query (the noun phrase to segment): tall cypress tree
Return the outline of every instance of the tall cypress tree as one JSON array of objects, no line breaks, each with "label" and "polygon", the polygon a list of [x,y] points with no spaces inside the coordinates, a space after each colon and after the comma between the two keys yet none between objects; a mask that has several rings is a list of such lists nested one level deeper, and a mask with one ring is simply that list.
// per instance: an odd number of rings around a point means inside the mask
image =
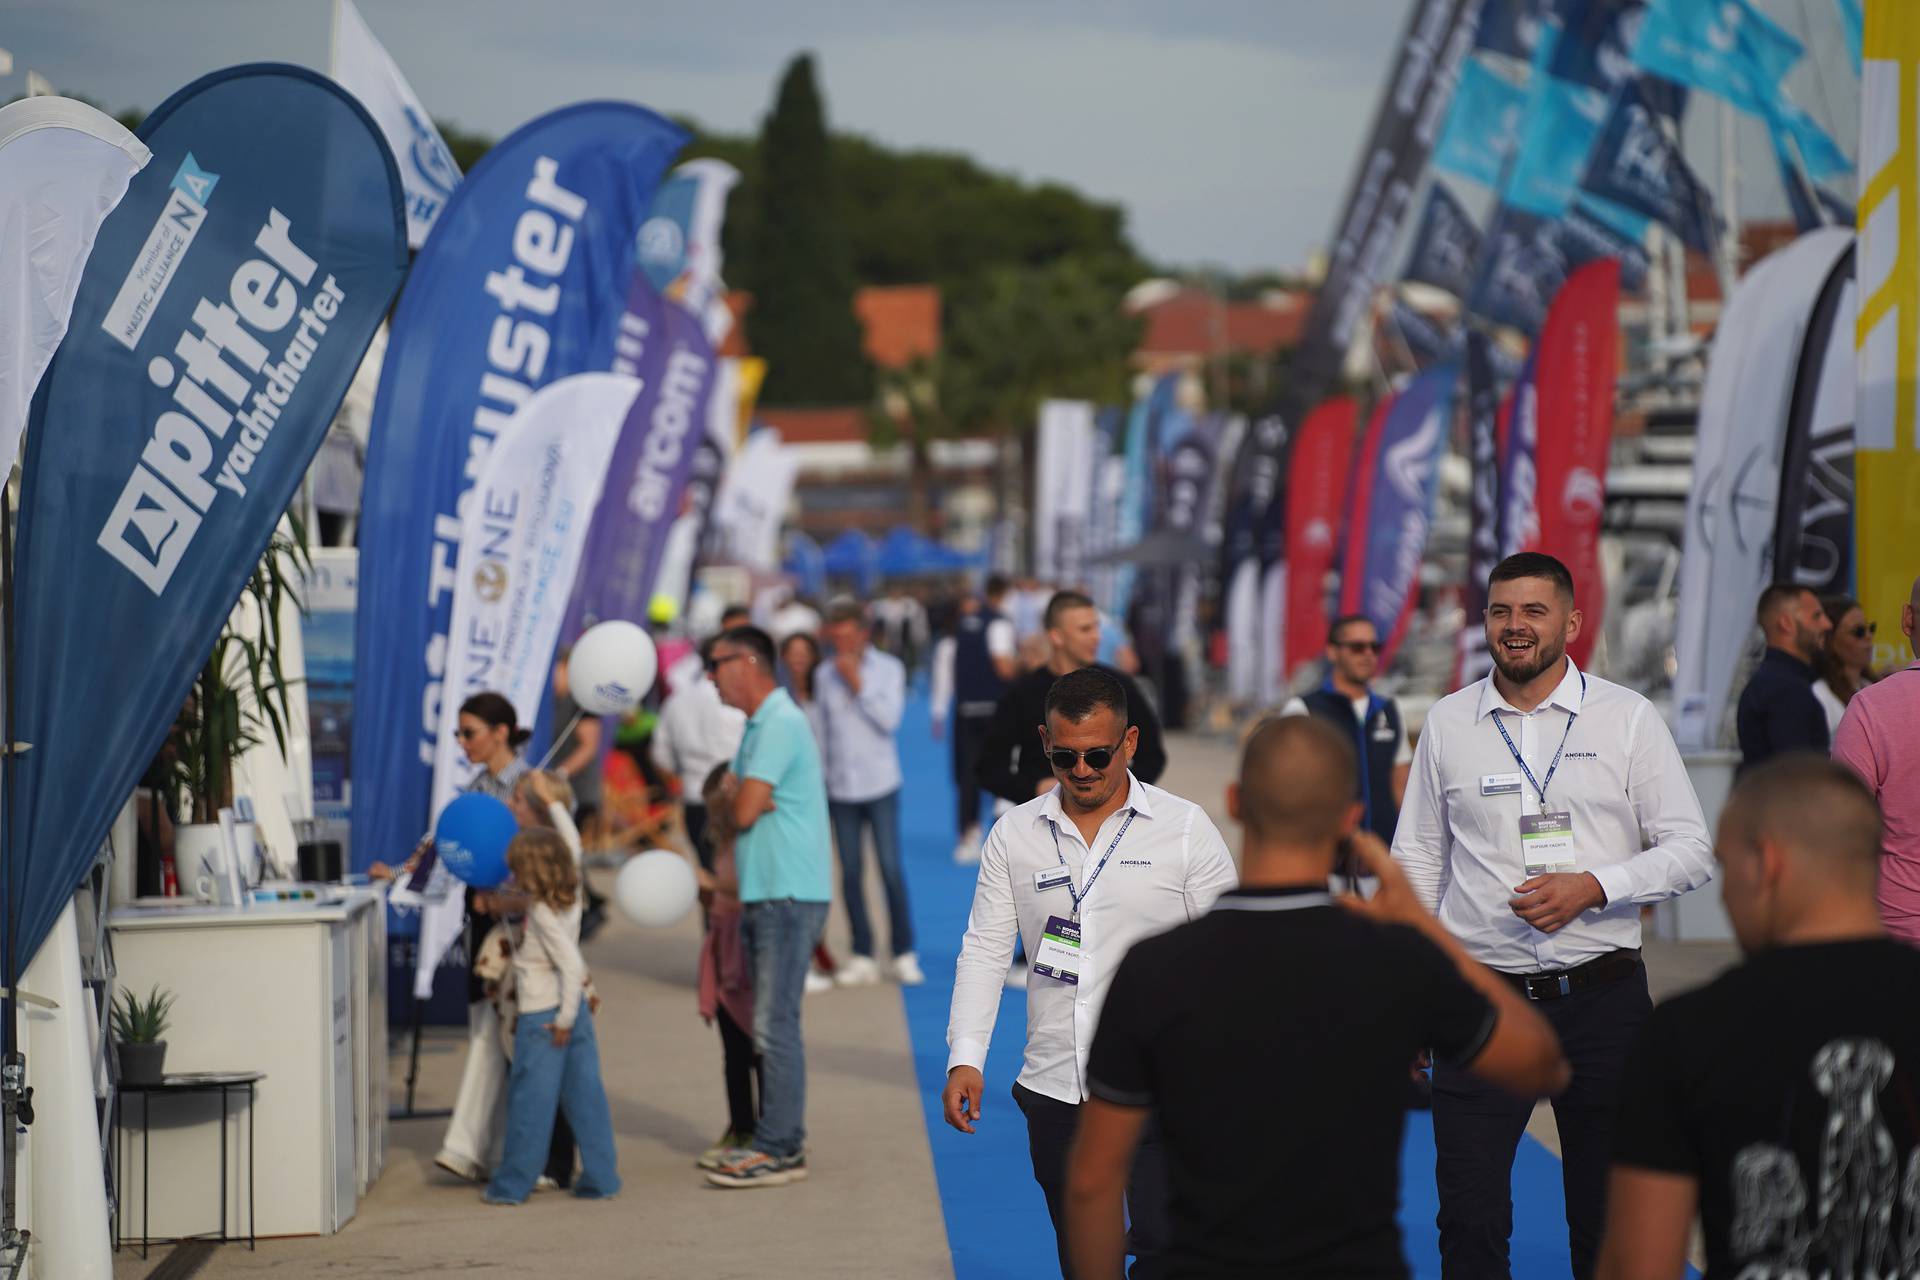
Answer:
[{"label": "tall cypress tree", "polygon": [[763,176],[751,288],[754,296],[745,324],[753,352],[769,362],[764,402],[791,406],[865,403],[873,386],[852,304],[854,287],[847,236],[837,214],[831,155],[810,54],[796,55],[782,79],[775,106],[763,125],[760,148]]}]

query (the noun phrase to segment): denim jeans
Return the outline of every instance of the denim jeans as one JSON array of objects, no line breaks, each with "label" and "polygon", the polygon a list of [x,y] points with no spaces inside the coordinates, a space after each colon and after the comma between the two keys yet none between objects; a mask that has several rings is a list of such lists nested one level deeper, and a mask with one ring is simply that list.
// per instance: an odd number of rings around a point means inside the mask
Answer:
[{"label": "denim jeans", "polygon": [[563,1110],[580,1149],[582,1169],[573,1193],[583,1198],[609,1198],[620,1190],[609,1105],[602,1084],[593,1017],[583,1002],[566,1048],[554,1047],[549,1029],[558,1009],[521,1014],[517,1020],[508,1099],[507,1129],[504,1154],[486,1189],[487,1198],[517,1203],[526,1199],[546,1164],[556,1110]]},{"label": "denim jeans", "polygon": [[872,830],[874,848],[887,898],[890,921],[890,950],[895,957],[916,950],[900,849],[899,791],[867,802],[830,802],[829,811],[842,872],[842,895],[849,919],[854,955],[873,957],[874,941],[864,890],[864,851],[861,833],[863,825]]},{"label": "denim jeans", "polygon": [[804,1149],[805,1063],[800,1021],[805,979],[814,947],[824,929],[829,903],[784,899],[744,903],[742,932],[751,967],[754,998],[753,1039],[761,1060],[761,1089],[760,1116],[753,1143],[754,1149],[780,1158],[798,1154]]}]

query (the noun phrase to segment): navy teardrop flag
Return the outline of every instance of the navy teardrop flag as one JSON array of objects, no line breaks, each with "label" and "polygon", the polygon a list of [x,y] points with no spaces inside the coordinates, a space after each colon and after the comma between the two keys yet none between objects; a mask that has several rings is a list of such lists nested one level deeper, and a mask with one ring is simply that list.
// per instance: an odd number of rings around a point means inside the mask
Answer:
[{"label": "navy teardrop flag", "polygon": [[20,760],[11,812],[8,908],[18,910],[18,961],[35,952],[93,860],[123,802],[163,743],[193,680],[308,467],[407,266],[401,186],[387,144],[360,104],[327,79],[299,67],[259,64],[214,72],[178,92],[147,117],[139,133],[154,157],[102,228],[84,272],[67,337],[47,372],[29,418],[16,563],[16,736],[33,746]]},{"label": "navy teardrop flag", "polygon": [[355,867],[405,856],[429,823],[432,761],[443,718],[441,695],[462,511],[494,438],[534,391],[562,377],[614,368],[638,231],[649,216],[654,190],[687,136],[677,125],[636,104],[598,101],[562,108],[523,126],[490,150],[455,190],[417,260],[395,313],[374,409],[361,521],[353,762],[352,860]]}]

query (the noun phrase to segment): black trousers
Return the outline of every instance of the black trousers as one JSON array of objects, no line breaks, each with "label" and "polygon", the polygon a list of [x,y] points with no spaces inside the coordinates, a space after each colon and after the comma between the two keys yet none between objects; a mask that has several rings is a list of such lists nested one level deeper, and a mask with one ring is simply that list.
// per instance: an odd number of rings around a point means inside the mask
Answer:
[{"label": "black trousers", "polygon": [[759,1112],[756,1099],[759,1091],[760,1060],[754,1049],[751,1029],[741,1027],[721,1004],[716,1010],[716,1020],[723,1046],[723,1068],[729,1111],[729,1129],[739,1139],[749,1139],[756,1130]]},{"label": "black trousers", "polygon": [[993,720],[993,711],[976,713],[956,711],[952,729],[952,750],[954,777],[958,793],[957,808],[957,831],[962,834],[980,826],[982,789],[976,777],[979,755]]},{"label": "black trousers", "polygon": [[[1157,1280],[1165,1275],[1165,1253],[1169,1240],[1170,1190],[1166,1161],[1156,1124],[1150,1120],[1135,1155],[1126,1196],[1129,1231],[1128,1250],[1136,1258],[1128,1274],[1131,1280]],[[1070,1279],[1064,1228],[1068,1158],[1077,1128],[1080,1107],[1036,1093],[1015,1082],[1012,1093],[1027,1121],[1033,1175],[1044,1195],[1055,1233],[1062,1276]]]},{"label": "black trousers", "polygon": [[[1614,1113],[1624,1060],[1651,1007],[1643,965],[1627,977],[1534,1006],[1553,1026],[1574,1072],[1571,1087],[1552,1103],[1562,1148],[1562,1167],[1572,1275],[1580,1280],[1592,1275],[1604,1224],[1606,1184]],[[1508,1275],[1513,1210],[1511,1191],[1513,1159],[1534,1105],[1455,1068],[1436,1064],[1433,1082],[1433,1115],[1437,1153],[1438,1223],[1443,1276],[1453,1280],[1475,1280]]]}]

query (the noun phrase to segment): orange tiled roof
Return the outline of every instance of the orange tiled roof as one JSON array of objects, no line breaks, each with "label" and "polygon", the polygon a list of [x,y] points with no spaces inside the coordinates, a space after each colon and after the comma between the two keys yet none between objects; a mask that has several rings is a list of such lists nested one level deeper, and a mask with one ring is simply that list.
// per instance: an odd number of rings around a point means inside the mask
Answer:
[{"label": "orange tiled roof", "polygon": [[[903,368],[917,358],[936,354],[941,344],[941,293],[934,285],[873,286],[856,290],[852,307],[863,329],[863,345],[868,358],[883,369]],[[745,316],[752,306],[752,294],[734,289],[726,294],[726,304],[736,320],[720,349],[720,356],[743,357],[752,354],[745,332]]]}]

